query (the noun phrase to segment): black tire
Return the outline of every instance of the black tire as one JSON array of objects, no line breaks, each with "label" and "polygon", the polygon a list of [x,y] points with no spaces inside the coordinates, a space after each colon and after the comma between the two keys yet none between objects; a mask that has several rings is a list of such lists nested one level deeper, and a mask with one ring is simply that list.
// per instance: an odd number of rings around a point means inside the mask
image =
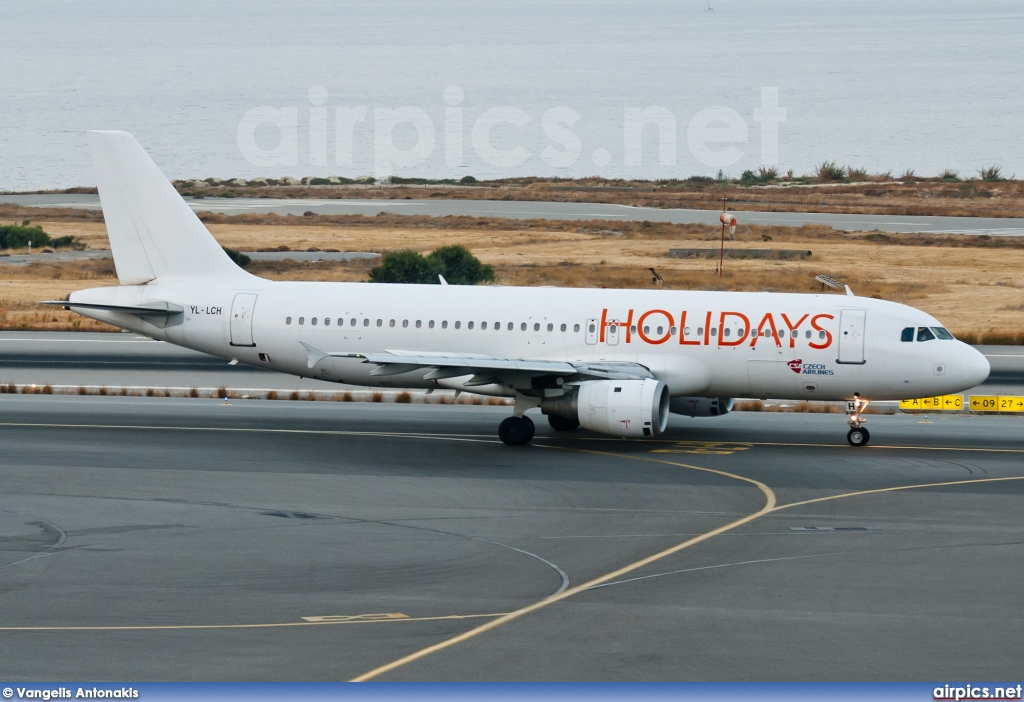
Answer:
[{"label": "black tire", "polygon": [[528,443],[533,439],[535,428],[533,421],[526,417],[513,417],[515,416],[504,419],[499,426],[498,435],[502,442],[508,445],[523,445]]},{"label": "black tire", "polygon": [[565,432],[577,429],[580,425],[579,421],[565,418],[561,416],[552,414],[547,416],[549,425],[556,431]]},{"label": "black tire", "polygon": [[859,428],[851,428],[847,435],[847,439],[850,445],[856,447],[862,447],[868,445],[870,438],[870,434],[866,428],[861,427]]}]

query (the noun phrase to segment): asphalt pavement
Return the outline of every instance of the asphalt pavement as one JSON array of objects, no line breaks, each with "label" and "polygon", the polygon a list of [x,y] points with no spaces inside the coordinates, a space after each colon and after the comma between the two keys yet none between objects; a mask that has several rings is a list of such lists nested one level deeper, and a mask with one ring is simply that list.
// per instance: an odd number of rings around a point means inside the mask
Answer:
[{"label": "asphalt pavement", "polygon": [[[684,223],[718,224],[719,210],[667,209],[610,204],[557,202],[424,199],[397,200],[383,199],[353,199],[185,198],[194,211],[229,214],[268,213],[299,215],[309,212],[320,214],[349,214],[369,216],[383,212],[408,215],[492,217],[522,219],[591,220],[598,219]],[[775,212],[753,211],[730,207],[741,223],[783,226],[801,226],[805,224],[824,224],[840,230],[924,233],[952,233],[1000,236],[1024,236],[1024,218],[982,218]],[[57,195],[40,194],[36,195],[0,195],[0,202],[26,206],[100,209],[98,195],[79,194]]]},{"label": "asphalt pavement", "polygon": [[533,447],[505,447],[493,432],[509,408],[25,395],[0,395],[0,643],[7,680],[686,680],[1016,680],[1020,673],[1021,579],[1024,574],[1024,454],[1018,417],[871,417],[873,444],[858,450],[845,444],[843,416],[737,413],[714,419],[673,418],[668,432],[654,441],[620,441],[580,432],[557,436],[541,423]]}]

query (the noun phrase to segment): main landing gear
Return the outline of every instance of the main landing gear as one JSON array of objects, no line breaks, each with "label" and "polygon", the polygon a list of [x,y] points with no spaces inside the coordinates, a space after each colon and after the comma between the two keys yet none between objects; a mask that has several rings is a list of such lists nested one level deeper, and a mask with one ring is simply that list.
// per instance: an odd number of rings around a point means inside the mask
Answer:
[{"label": "main landing gear", "polygon": [[847,402],[848,423],[850,427],[847,436],[848,443],[854,447],[862,447],[868,445],[870,438],[870,434],[867,428],[863,426],[866,422],[862,415],[869,402],[861,397],[859,393],[855,393],[853,400]]},{"label": "main landing gear", "polygon": [[529,443],[533,439],[535,432],[535,426],[532,420],[528,417],[524,415],[522,416],[511,416],[503,420],[499,426],[498,433],[502,442],[508,445],[521,445]]}]

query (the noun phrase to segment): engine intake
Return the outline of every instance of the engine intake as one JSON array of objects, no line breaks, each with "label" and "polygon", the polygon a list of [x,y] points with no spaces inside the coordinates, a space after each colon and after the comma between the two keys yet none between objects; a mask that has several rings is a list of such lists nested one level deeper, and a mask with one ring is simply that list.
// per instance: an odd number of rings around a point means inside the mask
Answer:
[{"label": "engine intake", "polygon": [[679,397],[671,398],[670,408],[671,413],[695,417],[721,416],[730,412],[733,408],[734,398]]},{"label": "engine intake", "polygon": [[558,416],[597,432],[624,437],[654,436],[662,433],[667,425],[670,403],[669,390],[663,382],[649,378],[641,380],[606,380],[584,381],[563,396],[544,398],[541,403],[541,409],[544,414]]}]

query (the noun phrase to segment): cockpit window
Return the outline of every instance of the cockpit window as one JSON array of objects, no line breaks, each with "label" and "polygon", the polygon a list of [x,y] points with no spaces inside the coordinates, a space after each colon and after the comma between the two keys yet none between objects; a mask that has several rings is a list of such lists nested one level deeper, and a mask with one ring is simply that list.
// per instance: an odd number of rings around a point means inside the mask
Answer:
[{"label": "cockpit window", "polygon": [[929,328],[925,327],[919,327],[917,334],[917,341],[920,342],[931,340],[934,340],[936,337]]},{"label": "cockpit window", "polygon": [[914,342],[915,328],[911,327],[903,328],[901,335],[901,342]]},{"label": "cockpit window", "polygon": [[939,339],[944,340],[953,340],[954,336],[944,328],[940,327],[933,327],[931,329]]}]

